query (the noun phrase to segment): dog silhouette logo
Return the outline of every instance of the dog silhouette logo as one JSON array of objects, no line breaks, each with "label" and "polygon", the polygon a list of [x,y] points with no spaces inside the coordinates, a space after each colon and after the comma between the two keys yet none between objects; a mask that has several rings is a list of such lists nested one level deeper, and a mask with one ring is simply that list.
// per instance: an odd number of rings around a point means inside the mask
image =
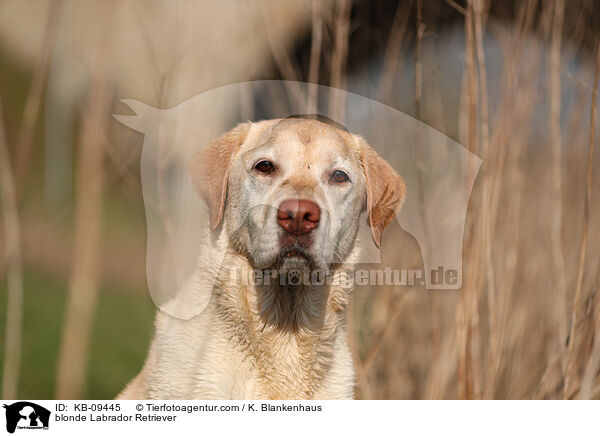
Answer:
[{"label": "dog silhouette logo", "polygon": [[[423,260],[422,285],[427,289],[462,289],[463,236],[470,197],[482,160],[460,144],[418,120],[393,108],[359,95],[321,85],[317,86],[319,101],[316,107],[308,109],[304,98],[286,98],[290,86],[300,90],[301,95],[309,95],[314,84],[267,80],[235,83],[206,91],[169,108],[152,107],[140,101],[129,99],[121,100],[129,114],[113,114],[114,118],[126,126],[144,135],[140,166],[140,170],[147,224],[146,268],[148,288],[155,305],[171,316],[182,319],[189,319],[203,311],[212,297],[210,292],[198,294],[196,283],[216,283],[219,269],[198,269],[198,257],[201,251],[209,248],[211,241],[199,229],[209,227],[211,211],[198,194],[189,173],[190,165],[198,151],[240,123],[291,118],[313,119],[335,126],[338,130],[361,136],[405,181],[408,193],[401,210],[396,214],[400,200],[395,189],[384,189],[374,205],[384,216],[395,215],[389,235],[400,239],[403,230],[415,240]],[[347,262],[365,265],[378,265],[382,264],[381,247],[376,246],[369,220],[360,219],[357,240],[360,254]],[[175,293],[192,292],[196,302],[192,305],[176,305]],[[250,95],[257,105],[252,111],[246,111],[239,103]],[[216,250],[221,258],[213,260],[217,264],[225,262],[225,252]],[[326,102],[345,102],[337,109]],[[256,213],[263,213],[265,205],[256,206]],[[388,245],[392,246],[401,240],[388,240]],[[242,157],[238,156],[237,165],[243,166]]]},{"label": "dog silhouette logo", "polygon": [[8,405],[2,405],[6,410],[6,430],[10,433],[14,433],[17,428],[22,429],[48,429],[50,416],[51,412],[45,408],[34,403],[25,401],[21,401]]}]

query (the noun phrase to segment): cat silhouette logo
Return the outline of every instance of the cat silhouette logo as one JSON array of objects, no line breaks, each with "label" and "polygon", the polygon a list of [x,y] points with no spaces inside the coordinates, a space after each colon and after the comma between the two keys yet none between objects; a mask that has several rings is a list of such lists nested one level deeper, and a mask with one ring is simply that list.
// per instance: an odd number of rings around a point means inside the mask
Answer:
[{"label": "cat silhouette logo", "polygon": [[50,416],[51,412],[45,408],[34,403],[25,401],[21,401],[8,405],[2,405],[6,410],[6,430],[10,433],[14,433],[16,429],[48,429]]}]

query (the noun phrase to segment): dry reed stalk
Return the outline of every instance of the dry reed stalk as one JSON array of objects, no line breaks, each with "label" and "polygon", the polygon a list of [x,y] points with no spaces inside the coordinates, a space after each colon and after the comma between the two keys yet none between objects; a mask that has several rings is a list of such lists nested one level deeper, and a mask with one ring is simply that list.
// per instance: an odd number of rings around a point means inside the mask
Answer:
[{"label": "dry reed stalk", "polygon": [[[483,392],[484,398],[494,398],[497,377],[502,366],[502,352],[505,347],[506,336],[504,330],[500,326],[500,317],[505,316],[510,292],[517,274],[518,240],[514,239],[507,254],[504,258],[506,262],[500,294],[496,289],[495,278],[495,268],[491,249],[498,221],[500,196],[508,188],[504,178],[504,168],[508,161],[513,169],[513,181],[518,185],[522,175],[519,162],[521,149],[526,143],[527,133],[524,131],[520,146],[515,147],[517,138],[510,136],[514,129],[504,130],[515,122],[515,100],[509,97],[519,85],[518,68],[526,34],[530,32],[535,10],[535,1],[529,1],[521,6],[518,16],[517,35],[505,59],[508,59],[506,70],[506,94],[502,112],[498,116],[495,132],[490,139],[489,125],[486,64],[483,47],[483,31],[487,13],[487,6],[483,0],[470,0],[467,10],[473,18],[475,49],[477,55],[479,95],[479,153],[483,159],[481,196],[479,205],[480,211],[480,245],[477,253],[482,252],[482,267],[485,273],[486,294],[488,306],[488,335],[487,345],[488,349]],[[518,200],[512,203],[510,208],[512,215],[518,217],[521,192],[517,194]],[[524,116],[530,114],[531,104],[524,104]],[[467,47],[471,38],[467,32]],[[505,147],[510,142],[512,147]],[[531,77],[535,76],[532,69]]]},{"label": "dry reed stalk", "polygon": [[414,66],[415,82],[415,92],[414,96],[415,102],[415,115],[418,120],[421,120],[422,81],[423,83],[422,74],[422,41],[425,30],[425,25],[422,18],[422,0],[417,0],[417,30],[415,46],[415,62]]},{"label": "dry reed stalk", "polygon": [[[346,80],[346,67],[349,39],[350,17],[352,2],[349,0],[337,0],[334,22],[335,32],[334,48],[331,56],[331,69],[330,86],[341,90],[345,90]],[[330,94],[329,109],[335,120],[343,124],[345,116],[345,98],[343,92],[334,92]]]},{"label": "dry reed stalk", "polygon": [[[466,296],[467,284],[469,277],[465,275],[466,269],[463,272],[464,279],[459,302],[457,306],[455,323],[457,350],[457,365],[458,395],[461,399],[465,398],[466,362],[464,351],[466,347],[467,327],[466,304]],[[459,108],[459,117],[458,121],[459,127],[459,139],[464,142],[468,128],[468,109],[467,74],[463,74],[461,86],[461,90]],[[471,253],[470,249],[473,239],[471,235],[473,230],[473,223],[469,219],[466,224],[463,253]],[[470,166],[468,169],[470,177],[474,173],[473,169]]]},{"label": "dry reed stalk", "polygon": [[435,294],[430,290],[428,293],[428,297],[431,309],[432,321],[431,349],[432,349],[430,372],[428,386],[426,389],[426,399],[438,399],[440,395],[439,385],[438,370],[440,359],[441,338],[440,315],[440,308]]},{"label": "dry reed stalk", "polygon": [[562,196],[562,147],[560,122],[561,90],[560,78],[562,33],[565,5],[565,0],[555,0],[551,40],[549,75],[549,90],[550,108],[549,121],[552,156],[552,197],[554,201],[554,212],[552,219],[551,240],[558,295],[562,297],[562,302],[557,304],[558,336],[559,348],[565,343],[567,332],[566,320],[567,314],[565,310],[568,306],[566,278],[564,254],[561,241],[563,205]]},{"label": "dry reed stalk", "polygon": [[308,76],[308,90],[307,113],[312,114],[317,113],[318,105],[318,89],[321,53],[322,49],[323,22],[320,4],[318,0],[312,0],[311,6],[312,16],[312,30],[311,43],[310,60]]},{"label": "dry reed stalk", "polygon": [[566,46],[571,47],[581,47],[584,40],[586,36],[586,32],[588,29],[586,22],[589,18],[592,13],[593,13],[595,0],[583,0],[578,6],[579,11],[578,16],[573,27],[573,31],[566,45]]},{"label": "dry reed stalk", "polygon": [[[423,76],[422,65],[422,41],[425,31],[425,27],[422,16],[422,0],[417,0],[417,30],[415,46],[415,61],[414,65],[415,83],[414,93],[415,111],[415,116],[420,122],[422,117],[421,113],[422,101]],[[419,209],[421,218],[422,219],[427,247],[427,252],[431,252],[431,239],[426,211],[423,175],[422,146],[422,140],[421,129],[419,125],[416,131],[416,163],[418,171]]]},{"label": "dry reed stalk", "polygon": [[[358,353],[360,361],[359,363],[360,371],[357,371],[357,377],[363,394],[362,399],[375,399],[373,392],[374,390],[369,382],[370,372],[370,368],[364,368],[365,358],[369,352],[368,346],[372,347],[378,337],[380,338],[387,325],[386,320],[388,319],[390,307],[393,307],[393,293],[378,291],[377,295],[372,299],[366,298],[361,294],[360,299],[360,305],[363,315],[361,318],[360,329],[366,329],[369,339],[367,345],[365,342],[361,348],[361,353]],[[364,309],[372,302],[368,315]],[[358,295],[352,299],[354,301],[358,300]]]},{"label": "dry reed stalk", "polygon": [[408,21],[412,7],[412,0],[411,0],[407,8],[403,3],[399,2],[396,9],[396,12],[388,40],[385,47],[383,62],[382,72],[378,87],[377,99],[385,103],[389,103],[389,98],[398,69],[398,65],[401,60],[399,54],[406,30]]},{"label": "dry reed stalk", "polygon": [[521,226],[519,218],[523,194],[523,170],[519,161],[520,153],[514,153],[518,155],[514,160],[515,165],[511,167],[512,173],[510,179],[506,183],[514,194],[507,207],[506,218],[514,223],[510,237],[503,251],[505,255],[505,263],[502,273],[502,279],[498,285],[497,312],[494,336],[490,335],[491,358],[488,364],[488,378],[486,385],[485,397],[491,399],[497,398],[495,383],[497,376],[503,367],[503,350],[506,346],[506,332],[510,326],[509,318],[511,293],[514,288],[518,268],[519,252],[519,244],[521,232]]},{"label": "dry reed stalk", "polygon": [[397,327],[397,322],[405,307],[408,302],[406,294],[392,297],[393,294],[388,293],[389,299],[389,307],[388,312],[390,316],[386,317],[386,325],[376,334],[369,335],[374,338],[369,340],[370,346],[365,352],[363,357],[359,362],[357,374],[363,394],[362,399],[376,399],[371,386],[368,381],[369,374],[379,355],[382,348],[389,338],[394,328]]},{"label": "dry reed stalk", "polygon": [[161,93],[163,90],[161,87],[162,83],[157,80],[156,74],[151,74],[153,73],[162,71],[149,30],[145,26],[141,10],[142,6],[138,6],[138,3],[132,3],[133,15],[135,22],[137,31],[139,32],[143,45],[152,65],[152,68],[148,68],[149,75],[152,81],[158,107],[163,107],[160,105],[161,97]]},{"label": "dry reed stalk", "polygon": [[[513,316],[514,308],[518,305],[515,285],[519,266],[518,260],[522,256],[519,248],[523,226],[520,219],[522,201],[525,189],[525,170],[522,163],[529,139],[529,123],[522,121],[530,119],[536,104],[537,93],[533,91],[524,96],[512,95],[511,104],[504,109],[512,113],[508,124],[496,127],[503,130],[510,124],[510,133],[502,145],[510,144],[509,150],[505,153],[506,167],[509,172],[503,181],[504,195],[507,200],[505,220],[511,223],[511,233],[505,237],[504,243],[497,251],[504,254],[504,264],[501,270],[502,279],[498,286],[496,305],[496,328],[494,334],[490,336],[490,352],[494,357],[490,359],[488,371],[492,373],[492,380],[487,381],[488,391],[485,398],[498,398],[495,382],[502,369],[510,370],[511,361],[506,361],[505,355],[512,355],[510,348],[514,343],[510,344],[511,329],[515,328]],[[526,81],[519,86],[525,87],[533,85],[539,76],[538,65],[536,61],[535,66],[527,72]],[[501,173],[498,178],[503,178]]]},{"label": "dry reed stalk", "polygon": [[[414,64],[415,84],[414,96],[415,106],[415,117],[421,122],[423,79],[422,56],[422,42],[425,32],[426,27],[422,15],[422,0],[417,0],[417,28],[415,46],[415,60]],[[425,242],[426,246],[424,251],[431,253],[432,249],[432,242],[427,213],[426,208],[424,184],[422,151],[422,135],[421,126],[418,126],[416,133],[416,161],[418,173],[418,183],[419,211],[425,235]],[[437,300],[432,292],[428,292],[428,297],[432,315],[432,324],[431,328],[432,334],[432,346],[431,369],[432,374],[436,374],[439,358],[440,337],[439,316],[439,308]],[[432,395],[436,395],[433,383],[435,383],[436,377],[432,376],[430,379],[430,385],[427,391]]]},{"label": "dry reed stalk", "polygon": [[[491,170],[491,162],[489,158],[489,130],[487,84],[487,75],[485,57],[483,45],[483,27],[484,17],[487,13],[487,8],[482,0],[470,0],[470,7],[473,11],[475,49],[476,53],[479,74],[478,78],[480,95],[479,107],[480,119],[480,156],[483,160],[483,167],[481,197],[481,205],[482,235],[483,239],[482,243],[485,254],[486,286],[487,291],[489,326],[488,330],[489,344],[495,342],[496,332],[496,299],[495,278],[491,247],[492,243],[490,208],[490,178],[493,174]],[[486,398],[492,398],[494,393],[495,373],[494,369],[497,365],[496,361],[498,352],[495,346],[489,346],[488,361],[486,367],[486,377],[484,394]]]},{"label": "dry reed stalk", "polygon": [[514,110],[515,92],[520,88],[519,71],[525,38],[532,30],[536,1],[528,0],[521,5],[517,14],[516,37],[511,37],[507,35],[499,35],[498,41],[508,40],[509,42],[503,50],[506,56],[508,67],[505,67],[504,80],[504,87],[506,91],[503,99],[502,108],[495,124],[495,128],[489,143],[499,145],[490,148],[495,154],[492,159],[495,163],[493,170],[494,174],[491,180],[490,208],[492,221],[490,226],[492,229],[496,228],[495,218],[497,217],[501,195],[505,190],[501,176],[506,166],[508,155],[514,147],[500,146],[510,144],[510,137],[512,130],[512,126],[517,118]]},{"label": "dry reed stalk", "polygon": [[[514,34],[506,35],[500,34],[497,38],[503,46],[504,70],[504,89],[503,100],[497,115],[494,129],[489,142],[488,163],[494,163],[490,166],[488,199],[487,239],[496,233],[496,224],[499,220],[499,211],[500,199],[510,194],[510,200],[504,209],[505,215],[503,221],[514,223],[508,238],[498,238],[496,245],[503,244],[497,251],[503,254],[500,272],[502,277],[497,289],[496,296],[488,291],[489,322],[490,328],[488,335],[488,363],[486,367],[484,398],[498,398],[496,381],[502,369],[511,370],[510,362],[505,362],[505,352],[510,355],[510,328],[514,326],[511,320],[511,304],[515,296],[513,292],[518,269],[519,247],[521,223],[519,218],[524,187],[524,172],[521,161],[528,141],[529,125],[521,121],[531,117],[535,99],[531,94],[531,90],[535,93],[535,81],[539,75],[537,68],[531,68],[527,75],[530,81],[529,85],[530,92],[526,98],[522,97],[518,89],[527,88],[527,84],[523,84],[519,75],[523,52],[524,38],[531,30],[535,2],[527,2],[521,5]],[[505,177],[505,168],[509,171]]]},{"label": "dry reed stalk", "polygon": [[358,332],[356,319],[357,305],[357,297],[355,296],[352,300],[348,309],[347,336],[354,366],[356,371],[355,378],[356,386],[355,399],[366,399],[371,397],[365,395],[365,390],[369,387],[367,379],[362,367],[362,363],[359,355],[358,336]]},{"label": "dry reed stalk", "polygon": [[600,308],[598,304],[600,301],[600,289],[598,289],[592,297],[591,309],[593,337],[593,342],[589,358],[586,366],[584,370],[583,376],[580,387],[579,395],[579,399],[592,399],[593,385],[600,366]]},{"label": "dry reed stalk", "polygon": [[2,381],[2,399],[16,399],[18,386],[21,356],[23,305],[23,277],[22,270],[20,228],[19,222],[15,183],[11,166],[7,143],[2,105],[0,100],[0,199],[2,208],[4,237],[5,242],[4,257],[7,274],[7,294],[5,340],[5,348]]},{"label": "dry reed stalk", "polygon": [[459,4],[452,0],[446,0],[446,3],[449,5],[464,16],[466,16],[466,15],[467,12],[465,8],[459,5]]},{"label": "dry reed stalk", "polygon": [[[523,77],[519,79],[518,92],[510,99],[516,122],[516,126],[510,129],[517,132],[510,137],[510,145],[512,157],[508,164],[509,169],[519,165],[523,166],[521,179],[532,178],[525,167],[532,133],[531,119],[535,117],[541,102],[539,97],[545,97],[543,86],[539,79],[544,67],[544,53],[545,45],[542,39],[534,38],[528,50],[527,62],[523,63]],[[519,365],[515,356],[507,346],[518,347],[521,354],[528,354],[524,339],[516,339],[515,335],[523,334],[516,328],[514,319],[516,311],[523,304],[518,301],[523,296],[522,287],[533,286],[529,289],[535,292],[535,283],[528,285],[521,281],[521,287],[511,285],[510,301],[503,305],[503,310],[512,316],[499,329],[501,345],[511,359],[505,359],[505,377],[521,378],[522,382],[513,382],[505,392],[509,398],[523,398],[527,397],[544,398],[552,389],[552,380],[555,373],[553,369],[548,370],[542,377],[543,381],[536,386],[532,383],[532,375],[547,364],[543,357],[533,368],[525,368]],[[527,279],[522,277],[537,276],[540,272],[530,272],[536,269],[535,264],[541,261],[545,267],[551,268],[553,263],[552,254],[550,249],[545,257],[529,257],[521,237],[521,248],[518,255],[524,251],[522,269],[517,264],[518,273],[522,281]],[[542,8],[542,14],[538,22],[538,29],[542,35],[548,35],[552,27],[553,7]],[[528,190],[527,183],[521,183],[520,187],[509,188],[511,204],[515,196],[522,197]],[[514,222],[519,228],[528,229],[522,214],[512,218],[508,217],[509,222]],[[514,273],[503,272],[502,277],[501,288],[506,289],[505,282],[509,280],[514,283]],[[539,308],[531,306],[524,315],[522,310],[519,318],[527,317],[531,319]],[[520,51],[525,45],[522,37],[516,41]],[[559,357],[552,361],[551,367],[561,362]],[[544,351],[538,356],[545,356],[550,350],[543,346]],[[530,330],[532,327],[522,326],[520,331]],[[553,333],[545,333],[551,338],[548,342],[552,342]],[[531,19],[527,17],[523,23],[531,23]],[[530,206],[525,204],[524,214]],[[532,15],[527,10],[525,15]],[[537,315],[547,315],[542,312]],[[498,294],[503,296],[503,291]],[[517,245],[520,239],[516,239]],[[549,165],[545,168],[551,169]]]},{"label": "dry reed stalk", "polygon": [[[167,182],[169,165],[177,149],[173,145],[168,130],[163,123],[158,123],[157,130],[158,152],[156,157],[157,175],[157,194],[158,200],[157,205],[165,235],[167,251],[171,253],[175,253],[175,228],[174,219],[169,206],[169,200],[170,196]],[[159,80],[159,90],[158,99],[160,107],[165,105],[172,90],[171,74],[163,74]],[[175,261],[175,257],[170,256],[168,268],[170,268],[175,272],[175,276],[179,280],[182,274],[181,268],[181,264]]]},{"label": "dry reed stalk", "polygon": [[285,83],[289,98],[299,104],[305,102],[306,98],[303,94],[302,90],[297,82],[299,75],[285,47],[272,34],[268,18],[265,11],[264,6],[260,6],[263,20],[266,38],[277,67],[281,75],[286,82]]},{"label": "dry reed stalk", "polygon": [[390,311],[391,315],[387,321],[383,330],[375,340],[371,341],[371,345],[365,354],[365,356],[362,360],[362,368],[365,374],[367,374],[371,368],[383,344],[391,332],[403,309],[407,302],[407,299],[404,294],[395,298],[395,300],[392,304]]},{"label": "dry reed stalk", "polygon": [[436,369],[436,373],[430,373],[429,377],[434,378],[435,381],[429,381],[426,386],[430,389],[425,392],[425,399],[442,399],[453,398],[457,395],[451,395],[448,393],[450,385],[456,380],[456,376],[458,360],[458,354],[459,347],[457,342],[459,338],[456,334],[452,334],[448,332],[441,337],[439,362],[441,363]]},{"label": "dry reed stalk", "polygon": [[[473,274],[468,274],[464,283],[463,291],[457,312],[457,325],[459,338],[458,373],[459,399],[471,399],[476,398],[479,391],[478,381],[478,366],[473,356],[478,353],[478,337],[479,323],[477,290],[479,281],[477,277],[478,268],[473,266],[474,270]],[[478,80],[475,62],[475,48],[473,22],[473,4],[469,2],[465,14],[466,73],[467,128],[467,148],[474,154],[477,150],[477,117],[476,112],[477,106]],[[474,239],[473,233],[474,229],[472,221],[471,228],[467,242],[465,252],[469,253],[473,251],[467,248],[473,245]]]},{"label": "dry reed stalk", "polygon": [[[174,228],[172,217],[169,211],[167,187],[165,181],[167,168],[172,156],[175,152],[175,148],[170,146],[171,142],[163,136],[168,132],[159,123],[157,137],[159,150],[156,163],[158,170],[157,182],[158,190],[158,202],[152,205],[154,209],[159,211],[170,250],[173,250],[173,245],[175,240],[173,236]],[[152,75],[158,107],[163,108],[168,106],[169,97],[172,96],[172,79],[183,57],[185,52],[181,52],[179,56],[174,55],[176,51],[174,46],[170,52],[169,70],[162,72],[153,45],[152,38],[145,27],[139,11],[135,16],[142,39],[153,63],[154,71],[158,75]],[[243,110],[251,110],[253,96],[242,93]],[[115,153],[110,153],[111,149],[107,142],[103,142],[107,145],[108,155],[111,159]],[[178,264],[171,264],[170,267],[175,269],[177,275],[179,273]],[[171,44],[175,44],[176,36],[173,36]]]},{"label": "dry reed stalk", "polygon": [[368,381],[368,374],[363,365],[363,360],[360,354],[361,345],[360,336],[360,332],[371,327],[362,323],[366,320],[365,314],[368,303],[368,299],[363,297],[357,292],[350,304],[348,317],[350,321],[348,324],[350,341],[350,346],[356,370],[357,390],[357,398],[362,399],[374,399],[374,391],[371,385]]},{"label": "dry reed stalk", "polygon": [[[98,296],[98,278],[101,250],[102,204],[104,177],[104,142],[109,119],[110,95],[111,86],[109,80],[107,66],[110,58],[111,42],[109,32],[100,32],[96,60],[90,94],[82,116],[83,125],[81,134],[77,167],[77,191],[75,203],[75,239],[73,264],[70,282],[69,294],[59,353],[56,397],[60,399],[71,399],[80,398],[83,393],[92,322]],[[103,29],[109,29],[112,21],[111,6],[108,2],[102,8]]]},{"label": "dry reed stalk", "polygon": [[49,6],[49,11],[40,54],[33,69],[33,75],[27,98],[25,102],[23,117],[17,144],[16,169],[16,189],[17,199],[20,197],[26,180],[31,154],[33,137],[41,105],[47,77],[50,61],[55,44],[56,34],[62,4],[62,0],[53,0]]},{"label": "dry reed stalk", "polygon": [[580,245],[576,287],[572,306],[571,321],[567,351],[567,356],[564,385],[563,390],[563,398],[570,398],[570,389],[575,377],[574,358],[575,351],[578,315],[582,291],[583,277],[587,248],[591,204],[592,184],[592,173],[594,157],[596,121],[596,110],[598,95],[598,84],[600,76],[600,38],[598,44],[590,113],[590,130],[587,163],[586,192],[584,206],[583,228]]},{"label": "dry reed stalk", "polygon": [[532,398],[537,400],[541,399],[545,399],[549,392],[551,392],[559,382],[553,382],[552,378],[555,373],[559,372],[562,377],[562,371],[560,368],[561,363],[564,359],[566,354],[566,348],[561,349],[547,365],[535,391]]},{"label": "dry reed stalk", "polygon": [[[488,367],[487,389],[486,398],[499,398],[495,383],[502,369],[510,370],[511,361],[506,361],[505,355],[511,356],[510,343],[511,330],[514,326],[513,313],[516,306],[518,295],[514,293],[517,274],[519,270],[520,244],[523,225],[520,218],[525,187],[525,171],[523,161],[530,134],[530,124],[522,120],[529,120],[536,105],[536,92],[531,90],[525,97],[509,88],[508,103],[502,110],[507,113],[506,122],[499,125],[495,129],[510,129],[508,134],[501,133],[497,138],[497,146],[505,149],[502,167],[506,166],[507,174],[503,178],[503,172],[496,170],[495,179],[496,183],[503,188],[503,194],[508,204],[503,209],[506,213],[502,220],[512,223],[510,233],[503,238],[499,238],[499,243],[504,243],[498,249],[498,253],[503,253],[503,264],[500,270],[502,279],[498,284],[496,306],[495,333],[490,335],[490,361]],[[527,73],[525,82],[515,80],[517,88],[531,86],[539,76],[538,68],[531,68]],[[496,216],[497,209],[492,208],[492,217]],[[507,56],[509,63],[515,60]]]},{"label": "dry reed stalk", "polygon": [[60,399],[71,399],[80,398],[83,390],[91,324],[98,293],[98,272],[101,248],[101,217],[102,207],[104,146],[100,142],[97,132],[106,128],[107,120],[108,104],[105,94],[107,89],[100,83],[96,83],[88,102],[83,118],[85,124],[81,139],[78,163],[76,213],[74,260],[71,276],[69,297],[59,357],[56,397]]},{"label": "dry reed stalk", "polygon": [[[139,160],[141,151],[134,147],[130,147],[125,151],[119,150],[111,144],[106,132],[98,132],[100,141],[105,147],[105,155],[112,166],[106,169],[106,173],[107,179],[106,186],[111,185],[114,181],[118,179],[124,182],[126,188],[134,195],[139,198],[142,193],[142,189],[139,182],[139,179],[131,168],[131,164],[135,161]],[[153,207],[156,207],[152,200],[146,199]]]}]

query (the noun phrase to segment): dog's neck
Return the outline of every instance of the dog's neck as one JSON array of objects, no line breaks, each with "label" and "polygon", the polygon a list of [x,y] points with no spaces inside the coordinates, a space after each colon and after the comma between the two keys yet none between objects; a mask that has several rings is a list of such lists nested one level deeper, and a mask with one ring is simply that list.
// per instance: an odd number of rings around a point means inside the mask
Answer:
[{"label": "dog's neck", "polygon": [[[219,268],[212,290],[212,304],[217,306],[216,312],[225,326],[224,332],[233,343],[252,360],[262,380],[263,388],[271,398],[312,398],[330,367],[334,358],[332,352],[340,334],[344,334],[345,315],[350,296],[347,277],[350,265],[339,265],[325,284],[305,284],[295,285],[284,284],[276,277],[266,277],[253,269],[247,259],[227,248],[225,257]],[[205,264],[216,257],[207,252],[203,262]]]},{"label": "dog's neck", "polygon": [[351,271],[349,265],[338,265],[328,274],[327,282],[320,284],[307,282],[310,271],[299,272],[303,274],[302,283],[290,283],[289,278],[270,271],[255,270],[243,256],[229,252],[226,256],[216,277],[213,293],[213,298],[228,311],[242,309],[251,311],[252,320],[262,331],[273,330],[294,334],[299,333],[321,333],[326,326],[327,317],[343,318],[350,293],[348,276]]}]

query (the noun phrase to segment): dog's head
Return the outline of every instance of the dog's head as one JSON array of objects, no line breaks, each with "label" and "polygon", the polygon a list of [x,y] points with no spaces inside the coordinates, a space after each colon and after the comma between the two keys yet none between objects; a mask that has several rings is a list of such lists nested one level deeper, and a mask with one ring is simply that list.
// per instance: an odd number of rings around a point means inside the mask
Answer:
[{"label": "dog's head", "polygon": [[248,259],[254,268],[315,269],[327,270],[330,264],[343,262],[353,249],[361,213],[366,210],[374,243],[380,247],[383,229],[397,216],[405,195],[404,180],[360,137],[321,121],[292,118],[240,124],[205,147],[193,158],[189,168],[194,187],[208,205],[211,230],[225,229],[231,246]]}]

